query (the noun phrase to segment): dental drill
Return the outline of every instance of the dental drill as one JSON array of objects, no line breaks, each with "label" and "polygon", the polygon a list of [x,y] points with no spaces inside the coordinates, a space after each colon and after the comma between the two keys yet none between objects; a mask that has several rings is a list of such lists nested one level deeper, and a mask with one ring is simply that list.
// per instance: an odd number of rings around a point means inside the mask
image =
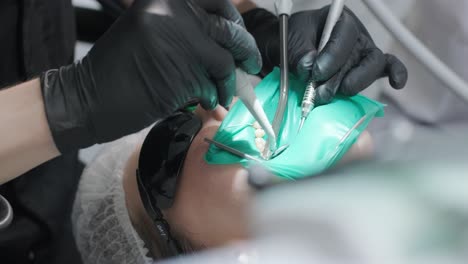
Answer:
[{"label": "dental drill", "polygon": [[[333,0],[327,18],[325,25],[318,48],[318,52],[321,52],[329,40],[334,27],[339,19],[343,10],[344,6],[344,0]],[[301,119],[298,131],[300,131],[303,125],[309,114],[315,106],[315,93],[316,85],[314,82],[310,81],[305,91],[301,106],[302,110]]]}]

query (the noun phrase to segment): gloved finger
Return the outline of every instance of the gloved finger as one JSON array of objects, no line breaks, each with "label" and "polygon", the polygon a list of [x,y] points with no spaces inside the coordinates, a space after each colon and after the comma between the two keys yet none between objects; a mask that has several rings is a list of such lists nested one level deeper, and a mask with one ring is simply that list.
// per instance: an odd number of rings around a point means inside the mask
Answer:
[{"label": "gloved finger", "polygon": [[315,93],[315,104],[318,105],[322,105],[330,103],[338,91],[339,88],[344,75],[344,71],[340,71],[331,78],[326,82],[317,87]]},{"label": "gloved finger", "polygon": [[404,64],[395,56],[391,54],[385,54],[386,65],[385,70],[385,76],[388,76],[389,80],[389,82],[393,88],[397,89],[401,89],[405,86],[408,79],[408,72]]},{"label": "gloved finger", "polygon": [[260,53],[256,45],[255,39],[241,26],[231,21],[215,15],[208,15],[204,21],[204,26],[208,35],[221,46],[230,52],[237,64],[245,71],[250,74],[258,74],[262,66],[262,61]]},{"label": "gloved finger", "polygon": [[302,81],[306,82],[310,80],[311,76],[311,71],[317,52],[313,50],[308,52],[299,60],[296,65],[291,65],[289,66],[293,69],[293,73]]},{"label": "gloved finger", "polygon": [[363,90],[372,84],[376,80],[380,78],[384,72],[386,64],[385,57],[381,50],[377,48],[374,48],[367,51],[367,53],[361,61],[347,73],[342,82],[339,90],[342,94],[347,96],[351,96],[355,95]]},{"label": "gloved finger", "polygon": [[236,86],[235,71],[235,64],[233,58],[229,52],[210,39],[203,43],[196,44],[197,49],[195,52],[200,59],[211,80],[213,81],[217,88],[207,89],[210,87],[201,87],[202,94],[203,98],[200,98],[202,107],[210,110],[215,108],[217,104],[214,104],[213,93],[216,95],[215,97],[223,107],[227,107],[230,103],[235,93]]},{"label": "gloved finger", "polygon": [[233,4],[230,0],[194,0],[196,4],[197,4],[209,13],[217,15],[245,28],[245,26],[241,15]]},{"label": "gloved finger", "polygon": [[218,105],[218,92],[217,94],[218,89],[213,83],[209,82],[207,83],[206,83],[202,89],[203,89],[204,93],[198,97],[198,101],[201,106],[206,110],[214,110]]},{"label": "gloved finger", "polygon": [[346,12],[344,12],[333,29],[329,41],[318,55],[314,64],[312,67],[312,80],[315,82],[322,82],[328,80],[333,76],[341,69],[348,59],[355,45],[357,44],[360,33],[358,28],[356,25],[352,16]]}]

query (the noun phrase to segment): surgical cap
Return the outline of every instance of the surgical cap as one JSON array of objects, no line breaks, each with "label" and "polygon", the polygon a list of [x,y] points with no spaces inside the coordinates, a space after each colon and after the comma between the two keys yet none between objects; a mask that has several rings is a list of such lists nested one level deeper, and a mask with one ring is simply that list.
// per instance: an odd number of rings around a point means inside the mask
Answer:
[{"label": "surgical cap", "polygon": [[127,210],[122,182],[124,170],[128,159],[138,144],[142,142],[148,130],[137,133],[106,145],[94,160],[85,170],[82,176],[74,206],[72,218],[75,237],[76,242],[84,263],[152,263],[151,258],[147,257],[148,250],[133,227]]}]

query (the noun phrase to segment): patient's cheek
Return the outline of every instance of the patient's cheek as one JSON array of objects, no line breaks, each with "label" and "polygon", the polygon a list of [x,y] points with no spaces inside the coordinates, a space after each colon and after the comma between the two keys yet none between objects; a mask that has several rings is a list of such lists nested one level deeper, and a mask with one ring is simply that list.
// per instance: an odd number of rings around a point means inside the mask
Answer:
[{"label": "patient's cheek", "polygon": [[340,161],[339,164],[340,165],[353,161],[357,160],[361,160],[369,158],[373,155],[374,150],[374,146],[372,137],[368,131],[366,129],[360,136],[356,142],[344,156]]}]

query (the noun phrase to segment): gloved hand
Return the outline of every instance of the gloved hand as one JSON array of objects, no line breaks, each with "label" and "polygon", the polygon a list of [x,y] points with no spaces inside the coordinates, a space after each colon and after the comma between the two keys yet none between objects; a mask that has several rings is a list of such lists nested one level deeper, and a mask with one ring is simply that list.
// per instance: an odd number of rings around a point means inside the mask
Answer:
[{"label": "gloved hand", "polygon": [[241,16],[228,0],[137,0],[129,10],[101,37],[82,61],[56,70],[50,70],[42,74],[41,81],[48,121],[56,145],[61,152],[78,149],[97,143],[106,142],[139,130],[183,107],[189,103],[198,102],[206,109],[214,109],[218,103],[224,106],[229,105],[235,91],[235,68],[236,64],[248,73],[255,74],[261,70],[261,58],[254,39],[243,27]]},{"label": "gloved hand", "polygon": [[[349,8],[345,8],[341,17],[334,28],[328,43],[320,54],[317,54],[317,50],[328,13],[329,7],[325,7],[321,9],[300,12],[292,15],[289,20],[288,48],[289,54],[289,64],[291,71],[304,81],[311,80],[320,85],[316,91],[316,103],[323,104],[329,103],[337,92],[348,96],[355,95],[370,85],[376,80],[382,77],[388,76],[391,86],[396,89],[400,89],[405,86],[407,79],[407,70],[403,63],[393,55],[383,53],[375,44],[365,27]],[[270,72],[274,66],[279,66],[280,59],[279,42],[279,20],[275,15],[263,9],[257,8],[243,14],[244,21],[248,30],[255,38],[263,59],[263,72]]]}]

